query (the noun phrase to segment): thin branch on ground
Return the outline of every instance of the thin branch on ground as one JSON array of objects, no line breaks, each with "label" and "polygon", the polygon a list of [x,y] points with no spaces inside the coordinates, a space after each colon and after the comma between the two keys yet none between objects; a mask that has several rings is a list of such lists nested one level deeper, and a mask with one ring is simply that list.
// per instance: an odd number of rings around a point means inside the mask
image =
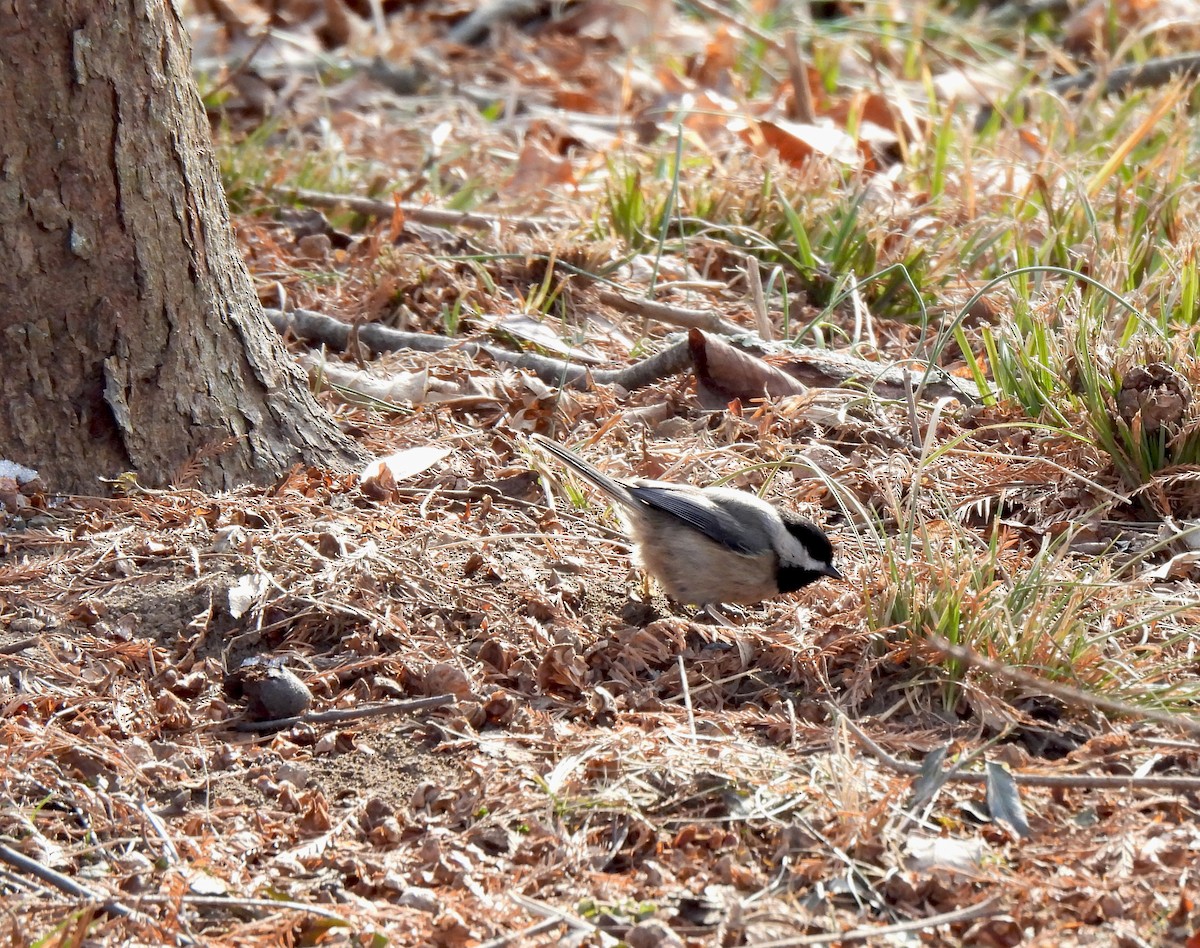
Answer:
[{"label": "thin branch on ground", "polygon": [[[280,334],[290,332],[299,338],[341,350],[349,347],[352,339],[373,353],[407,350],[430,352],[458,349],[476,357],[482,353],[496,361],[529,371],[549,386],[586,390],[595,385],[616,385],[630,392],[691,369],[693,363],[687,339],[672,343],[654,355],[618,370],[593,369],[560,359],[533,353],[520,353],[487,344],[422,333],[412,333],[373,324],[357,326],[307,309],[279,310],[264,307],[264,314]],[[902,398],[911,370],[865,360],[847,354],[808,347],[786,347],[777,351],[789,357],[787,372],[809,387],[830,387],[857,380],[883,398]],[[978,401],[965,386],[947,376],[945,381],[926,384],[926,392],[934,398],[953,397],[969,405]]]},{"label": "thin branch on ground", "polygon": [[953,644],[941,638],[932,638],[929,643],[937,650],[954,659],[1037,693],[1048,694],[1076,707],[1110,713],[1154,722],[1200,737],[1200,719],[1193,717],[1135,705],[1131,703],[1086,692],[1060,682],[1030,674],[1019,669],[995,662],[967,647]]},{"label": "thin branch on ground", "polygon": [[0,646],[0,655],[13,655],[39,644],[41,641],[41,636],[33,636],[28,638]]},{"label": "thin branch on ground", "polygon": [[273,731],[298,725],[336,723],[374,717],[419,712],[457,703],[455,695],[445,694],[425,698],[391,702],[379,705],[349,709],[337,709],[320,712],[313,712],[287,718],[262,721],[241,721],[232,725],[233,730],[245,732]]},{"label": "thin branch on ground", "polygon": [[758,943],[756,948],[790,948],[794,946],[815,945],[862,941],[867,941],[892,935],[917,932],[944,925],[957,924],[999,914],[1003,896],[994,896],[973,906],[920,919],[877,927],[859,928],[844,932],[833,932],[800,936]]},{"label": "thin branch on ground", "polygon": [[561,228],[562,224],[546,218],[490,216],[474,212],[463,212],[436,208],[405,202],[394,203],[390,201],[351,195],[329,193],[300,188],[275,188],[270,191],[274,197],[324,209],[344,208],[367,216],[389,218],[399,211],[404,218],[427,226],[447,229],[461,227],[477,230],[490,230],[510,226],[521,234]]},{"label": "thin branch on ground", "polygon": [[[1018,785],[1038,787],[1079,789],[1169,790],[1194,792],[1200,790],[1200,777],[1166,776],[1124,776],[1089,774],[1055,775],[1014,772],[1011,777]],[[901,760],[886,751],[857,724],[831,703],[825,703],[832,715],[843,723],[863,748],[891,770],[907,776],[918,776],[923,772],[920,765]],[[986,774],[953,770],[939,776],[946,782],[968,783],[986,785],[988,779]]]},{"label": "thin branch on ground", "polygon": [[138,807],[139,811],[151,826],[163,844],[163,860],[167,866],[174,866],[180,863],[180,855],[177,848],[169,837],[166,825],[161,818],[148,807],[145,800],[140,800]]},{"label": "thin branch on ground", "polygon": [[752,330],[725,319],[715,310],[686,308],[640,298],[629,297],[609,290],[599,290],[596,295],[599,302],[621,312],[636,315],[680,328],[689,329],[695,328],[721,335],[733,336],[754,334]]},{"label": "thin branch on ground", "polygon": [[[96,904],[106,913],[127,919],[156,930],[161,930],[161,925],[155,920],[115,899],[108,898],[90,889],[64,874],[44,865],[0,842],[0,860],[49,884],[67,895]],[[195,941],[182,933],[177,932],[174,937],[183,944],[196,945]]]},{"label": "thin branch on ground", "polygon": [[[1104,73],[1091,69],[1050,81],[1043,87],[1043,91],[1062,96],[1069,100],[1077,99],[1099,82],[1103,83],[1098,95],[1106,96],[1135,91],[1146,88],[1157,88],[1175,80],[1194,81],[1200,76],[1200,54],[1190,53],[1156,59],[1110,70]],[[976,115],[974,127],[978,131],[986,125],[999,106],[992,102],[981,107]]]},{"label": "thin branch on ground", "polygon": [[594,370],[564,360],[532,353],[517,353],[492,345],[418,333],[411,333],[375,325],[353,326],[329,316],[302,309],[287,311],[265,309],[264,313],[280,333],[291,331],[297,337],[339,349],[347,348],[352,337],[372,352],[379,353],[405,349],[428,352],[457,349],[474,356],[483,354],[496,361],[529,371],[545,383],[558,387],[586,390],[595,385],[617,385],[631,391],[687,370],[691,365],[691,356],[686,340],[668,346],[658,353],[621,370]]},{"label": "thin branch on ground", "polygon": [[1102,94],[1109,95],[1162,86],[1174,80],[1193,81],[1200,76],[1200,54],[1189,53],[1146,61],[1101,72],[1096,70],[1086,70],[1078,74],[1053,80],[1047,83],[1045,88],[1054,93],[1070,97],[1081,93],[1103,79]]}]

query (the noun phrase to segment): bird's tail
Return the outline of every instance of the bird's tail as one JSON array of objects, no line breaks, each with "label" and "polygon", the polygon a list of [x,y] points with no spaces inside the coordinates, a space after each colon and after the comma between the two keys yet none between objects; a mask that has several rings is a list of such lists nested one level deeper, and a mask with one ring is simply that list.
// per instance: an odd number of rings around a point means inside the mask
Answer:
[{"label": "bird's tail", "polygon": [[615,500],[626,506],[637,506],[636,502],[626,487],[616,480],[608,476],[569,450],[557,443],[534,432],[530,437],[534,443],[599,488]]}]

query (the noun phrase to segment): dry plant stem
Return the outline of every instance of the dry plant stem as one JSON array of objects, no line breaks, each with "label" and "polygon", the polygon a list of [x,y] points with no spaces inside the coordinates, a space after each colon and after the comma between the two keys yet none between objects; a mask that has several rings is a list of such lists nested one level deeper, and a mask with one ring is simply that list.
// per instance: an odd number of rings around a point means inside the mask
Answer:
[{"label": "dry plant stem", "polygon": [[697,738],[696,721],[692,703],[689,684],[687,676],[687,671],[682,654],[677,656],[677,666],[681,684],[681,691],[688,722],[690,736],[694,742]]},{"label": "dry plant stem", "polygon": [[[129,919],[137,923],[157,930],[160,926],[156,921],[114,899],[106,899],[101,895],[78,883],[73,879],[32,859],[0,842],[0,860],[49,884],[70,896],[100,905],[101,909],[109,914]],[[180,942],[191,945],[197,944],[194,940],[181,933],[176,933],[175,937]]]},{"label": "dry plant stem", "polygon": [[800,50],[796,30],[786,33],[785,44],[785,53],[788,65],[788,75],[793,88],[793,102],[790,117],[795,121],[812,124],[815,120],[815,110],[808,82],[806,62]]},{"label": "dry plant stem", "polygon": [[271,195],[315,207],[328,209],[342,207],[367,216],[391,218],[398,210],[405,218],[427,226],[443,228],[463,227],[478,230],[488,230],[510,226],[520,233],[529,233],[560,226],[548,218],[501,217],[433,208],[405,202],[394,203],[389,201],[350,195],[343,195],[296,188],[274,188]]},{"label": "dry plant stem", "polygon": [[267,42],[273,35],[272,24],[277,23],[279,0],[273,0],[269,13],[268,22],[262,28],[262,33],[253,47],[240,63],[235,67],[212,89],[207,92],[207,96],[210,101],[221,91],[230,85],[242,75]]},{"label": "dry plant stem", "polygon": [[723,318],[716,311],[704,309],[690,309],[642,299],[631,298],[609,290],[599,290],[597,294],[598,301],[621,312],[627,313],[686,329],[695,328],[722,335],[747,335],[750,330]]},{"label": "dry plant stem", "polygon": [[34,636],[26,639],[16,641],[0,647],[0,655],[10,655],[18,653],[39,644],[41,640],[40,637]]},{"label": "dry plant stem", "polygon": [[168,866],[175,866],[181,862],[179,852],[170,838],[163,820],[148,807],[145,800],[140,800],[138,807],[139,811],[151,826],[163,844],[163,859]]},{"label": "dry plant stem", "polygon": [[[275,910],[283,909],[310,913],[322,918],[341,922],[345,922],[345,916],[325,908],[292,901],[224,896],[185,896],[181,897],[183,903],[200,907],[219,908],[224,907]],[[152,896],[143,899],[148,902],[169,902],[172,897]]]},{"label": "dry plant stem", "polygon": [[540,901],[511,891],[509,897],[517,904],[524,908],[532,914],[551,919],[568,927],[572,930],[593,933],[598,931],[597,927],[586,920]]},{"label": "dry plant stem", "polygon": [[0,870],[0,882],[4,883],[11,892],[19,891],[36,895],[44,900],[51,900],[55,898],[54,890],[26,876],[6,870]]},{"label": "dry plant stem", "polygon": [[[1200,76],[1200,55],[1193,53],[1155,59],[1147,62],[1113,69],[1103,77],[1103,85],[1100,95],[1105,96],[1148,88],[1157,88],[1177,79],[1193,81]],[[1045,84],[1044,90],[1072,100],[1096,84],[1101,77],[1094,70],[1086,70],[1078,74],[1058,79]],[[975,120],[976,131],[982,129],[997,109],[995,105],[987,104],[980,108]]]},{"label": "dry plant stem", "polygon": [[509,933],[480,944],[477,948],[500,948],[512,944],[528,944],[527,939],[562,926],[564,922],[557,918],[550,918],[519,931]]},{"label": "dry plant stem", "polygon": [[766,32],[738,17],[730,11],[709,0],[690,0],[691,5],[705,13],[735,26],[750,36],[779,53],[786,55],[786,49],[784,44],[777,35]]},{"label": "dry plant stem", "polygon": [[349,709],[338,709],[321,712],[308,713],[292,717],[265,721],[242,721],[233,725],[233,730],[245,732],[255,732],[273,730],[303,724],[336,723],[370,717],[418,712],[456,703],[455,695],[445,694],[425,698],[393,702],[365,707]]},{"label": "dry plant stem", "polygon": [[496,361],[529,371],[549,385],[585,390],[594,385],[614,384],[631,391],[684,371],[691,365],[691,356],[686,341],[673,344],[655,355],[622,370],[592,370],[563,360],[531,353],[516,353],[493,345],[453,340],[446,337],[404,332],[381,326],[367,325],[356,328],[340,320],[307,310],[282,311],[265,309],[265,314],[280,333],[290,331],[298,337],[340,349],[347,348],[352,337],[372,352],[378,353],[404,349],[427,352],[460,349],[472,355],[485,354]]},{"label": "dry plant stem", "polygon": [[1056,697],[1069,704],[1087,709],[1099,710],[1155,722],[1171,728],[1176,728],[1195,736],[1200,736],[1200,720],[1192,717],[1144,708],[1121,701],[1090,694],[1067,685],[1031,675],[1018,669],[1008,667],[987,658],[970,648],[952,644],[941,638],[932,638],[929,643],[936,649],[955,659],[1021,686]]},{"label": "dry plant stem", "polygon": [[496,24],[533,16],[549,5],[545,0],[491,0],[482,4],[466,17],[458,22],[447,34],[447,38],[450,42],[465,45],[471,45],[483,40]]},{"label": "dry plant stem", "polygon": [[[1113,69],[1104,74],[1103,95],[1109,95],[1114,93],[1161,86],[1175,79],[1194,80],[1200,75],[1200,55],[1194,53],[1154,59],[1143,63]],[[1076,75],[1062,78],[1047,83],[1046,89],[1057,94],[1068,95],[1080,92],[1094,85],[1099,77],[1096,71],[1088,70]]]},{"label": "dry plant stem", "polygon": [[763,339],[769,342],[774,341],[774,329],[770,320],[759,266],[753,258],[748,255],[745,259],[745,273],[750,292],[757,334]]},{"label": "dry plant stem", "polygon": [[[1121,776],[1085,774],[1073,775],[1049,775],[1017,772],[1010,775],[1018,785],[1052,788],[1198,791],[1200,787],[1200,777],[1164,776],[1125,777]],[[863,748],[891,770],[909,776],[919,776],[922,771],[920,765],[903,761],[888,753],[861,728],[833,704],[825,703],[832,715],[841,720]],[[952,770],[940,776],[947,782],[986,784],[987,774]]]},{"label": "dry plant stem", "polygon": [[868,941],[885,936],[921,931],[939,926],[970,921],[999,913],[1002,896],[994,896],[973,906],[920,919],[878,927],[853,929],[845,932],[834,932],[801,936],[758,943],[755,948],[788,948],[796,946]]}]

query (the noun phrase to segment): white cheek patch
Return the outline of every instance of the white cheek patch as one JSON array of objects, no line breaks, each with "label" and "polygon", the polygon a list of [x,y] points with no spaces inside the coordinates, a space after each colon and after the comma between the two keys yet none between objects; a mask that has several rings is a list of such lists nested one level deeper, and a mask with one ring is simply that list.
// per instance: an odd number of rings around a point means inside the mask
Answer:
[{"label": "white cheek patch", "polygon": [[812,556],[804,545],[789,532],[785,530],[776,539],[781,565],[794,567],[817,572],[821,572],[829,565],[825,562],[818,560]]}]

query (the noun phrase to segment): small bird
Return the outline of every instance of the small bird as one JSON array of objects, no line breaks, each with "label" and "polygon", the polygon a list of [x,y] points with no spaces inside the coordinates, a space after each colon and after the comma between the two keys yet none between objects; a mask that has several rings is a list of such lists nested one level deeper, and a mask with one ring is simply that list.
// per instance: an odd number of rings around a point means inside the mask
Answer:
[{"label": "small bird", "polygon": [[780,509],[748,492],[720,487],[698,488],[688,485],[641,479],[621,481],[609,477],[562,446],[535,433],[532,441],[613,498],[634,545],[637,563],[660,583],[667,594],[678,603],[707,607],[722,603],[748,604],[800,589],[824,577],[843,578],[832,563],[833,549],[830,540],[815,524]]}]

